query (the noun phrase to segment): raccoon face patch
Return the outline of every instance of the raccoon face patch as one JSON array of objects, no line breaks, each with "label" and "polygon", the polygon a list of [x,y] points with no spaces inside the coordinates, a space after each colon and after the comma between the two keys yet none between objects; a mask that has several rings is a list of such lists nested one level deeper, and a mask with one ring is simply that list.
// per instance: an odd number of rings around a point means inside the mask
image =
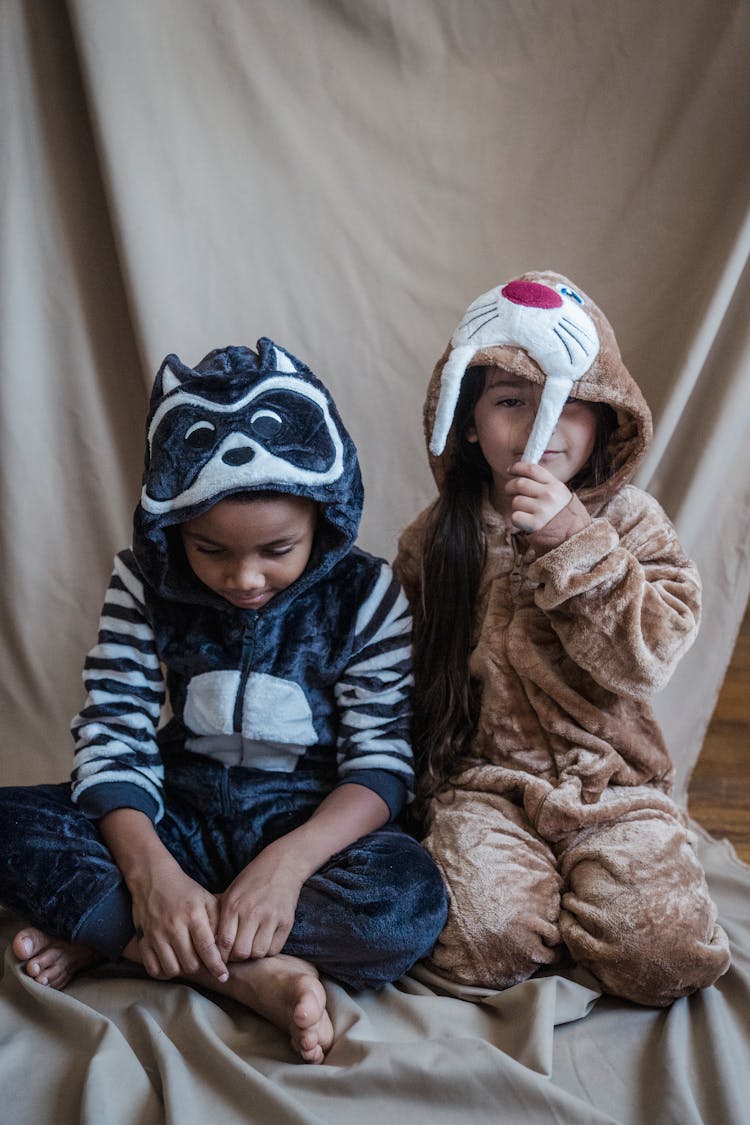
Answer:
[{"label": "raccoon face patch", "polygon": [[314,486],[328,484],[338,479],[343,471],[343,444],[324,395],[317,388],[293,373],[276,373],[260,380],[245,396],[233,403],[217,403],[178,386],[167,394],[154,413],[148,436],[150,463],[141,499],[142,507],[152,515],[187,508],[226,491],[280,485]]}]

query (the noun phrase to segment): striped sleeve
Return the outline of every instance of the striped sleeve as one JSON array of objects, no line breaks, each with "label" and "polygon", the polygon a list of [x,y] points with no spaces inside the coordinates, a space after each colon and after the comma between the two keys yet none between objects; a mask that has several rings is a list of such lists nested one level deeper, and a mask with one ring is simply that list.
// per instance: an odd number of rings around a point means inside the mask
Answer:
[{"label": "striped sleeve", "polygon": [[75,751],[71,796],[85,814],[95,819],[118,807],[135,807],[157,822],[163,813],[162,790],[163,769],[155,737],[165,696],[164,682],[151,626],[146,618],[143,585],[129,551],[117,556],[100,619],[98,641],[86,658],[83,675],[87,696],[84,707],[72,722]]},{"label": "striped sleeve", "polygon": [[[356,619],[353,655],[335,689],[340,718],[338,741],[338,768],[341,781],[356,782],[358,771],[372,779],[377,772],[386,779],[386,788],[392,788],[394,780],[403,800],[404,791],[410,799],[413,793],[413,761],[410,738],[412,669],[411,664],[411,616],[408,604],[400,585],[387,564],[383,564],[375,584],[360,608]],[[384,798],[393,811],[393,802],[381,791]],[[370,781],[369,788],[381,788]]]}]

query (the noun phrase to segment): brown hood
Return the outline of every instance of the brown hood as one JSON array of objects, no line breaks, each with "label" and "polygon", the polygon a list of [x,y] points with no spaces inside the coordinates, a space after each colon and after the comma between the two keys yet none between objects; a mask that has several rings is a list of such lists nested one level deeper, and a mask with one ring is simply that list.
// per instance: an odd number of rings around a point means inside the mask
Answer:
[{"label": "brown hood", "polygon": [[[557,379],[560,364],[547,347],[549,341],[565,359],[575,348],[575,338],[561,335],[559,321],[567,312],[583,324],[594,325],[599,344],[583,362],[590,366],[574,380],[570,393],[579,399],[606,403],[616,410],[619,423],[609,443],[612,471],[608,482],[580,494],[589,504],[605,500],[632,477],[645,453],[652,434],[651,414],[640,390],[624,364],[610,323],[589,296],[566,277],[547,270],[529,272],[480,296],[470,306],[434,370],[428,386],[424,409],[424,426],[432,472],[439,488],[452,459],[456,438],[452,423],[453,399],[442,378],[447,364],[456,395],[463,369],[487,365],[497,366],[544,386],[550,374]],[[442,452],[435,451],[443,442],[436,434],[436,416],[443,381],[443,395],[440,407],[443,429],[450,423]],[[572,319],[574,331],[580,333]]]}]

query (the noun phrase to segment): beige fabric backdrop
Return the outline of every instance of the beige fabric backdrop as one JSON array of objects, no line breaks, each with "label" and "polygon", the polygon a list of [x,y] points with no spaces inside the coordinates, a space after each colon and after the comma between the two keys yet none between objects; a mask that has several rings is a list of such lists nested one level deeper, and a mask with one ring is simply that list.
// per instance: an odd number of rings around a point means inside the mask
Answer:
[{"label": "beige fabric backdrop", "polygon": [[[390,556],[398,530],[432,495],[420,429],[421,400],[429,371],[463,309],[476,294],[526,268],[551,266],[570,274],[603,305],[656,414],[656,443],[642,475],[668,509],[704,574],[706,611],[702,635],[658,705],[685,789],[748,596],[750,511],[748,269],[750,246],[750,5],[740,0],[113,0],[0,0],[0,565],[2,600],[0,783],[64,778],[70,765],[69,718],[81,703],[80,666],[92,641],[113,552],[127,543],[142,454],[143,417],[152,373],[169,350],[194,363],[211,347],[272,335],[312,364],[331,385],[360,447],[368,495],[363,545]],[[237,1004],[107,966],[82,975],[62,993],[42,989],[25,974],[7,946],[17,923],[0,911],[0,1087],[8,1120],[43,1123],[272,1122],[496,1122],[749,1124],[750,872],[726,847],[701,837],[698,848],[733,947],[733,968],[713,987],[662,1012],[606,999],[581,970],[536,979],[490,997],[466,988],[454,1000],[417,972],[378,994],[355,995],[326,983],[336,1041],[323,1068],[297,1065],[282,1033]]]},{"label": "beige fabric backdrop", "polygon": [[28,782],[66,777],[71,759],[67,723],[81,702],[80,665],[93,636],[113,552],[127,543],[142,454],[142,422],[149,383],[162,356],[173,349],[192,364],[210,348],[271,335],[309,362],[331,386],[360,448],[368,494],[362,544],[390,557],[398,531],[432,495],[421,434],[421,402],[427,375],[465,306],[476,294],[526,268],[551,266],[572,276],[603,305],[656,415],[656,443],[641,479],[665,505],[704,573],[706,610],[701,639],[657,705],[684,785],[701,743],[747,598],[750,508],[748,269],[750,246],[750,5],[739,0],[300,0],[1,0],[2,410],[0,417],[2,616],[2,780]]}]

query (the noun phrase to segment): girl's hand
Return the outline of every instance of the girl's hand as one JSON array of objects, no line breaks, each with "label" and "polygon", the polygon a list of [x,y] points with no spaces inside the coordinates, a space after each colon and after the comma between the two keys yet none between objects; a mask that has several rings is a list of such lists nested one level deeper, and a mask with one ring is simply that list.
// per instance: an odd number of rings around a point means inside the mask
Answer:
[{"label": "girl's hand", "polygon": [[218,899],[185,874],[176,862],[170,858],[152,867],[131,891],[133,902],[133,915],[139,956],[148,974],[158,979],[169,979],[182,975],[188,976],[205,967],[219,982],[228,979],[228,973],[214,937],[219,917]]},{"label": "girl's hand", "polygon": [[505,492],[513,497],[511,521],[518,530],[530,534],[538,531],[548,523],[563,509],[569,504],[572,494],[566,485],[541,465],[522,462],[518,462],[511,466],[512,479],[505,484]]},{"label": "girl's hand", "polygon": [[217,933],[217,944],[225,960],[238,961],[275,955],[281,951],[293,926],[298,897],[307,873],[295,860],[294,853],[284,846],[283,840],[270,845],[245,867],[220,897],[220,915]]}]

